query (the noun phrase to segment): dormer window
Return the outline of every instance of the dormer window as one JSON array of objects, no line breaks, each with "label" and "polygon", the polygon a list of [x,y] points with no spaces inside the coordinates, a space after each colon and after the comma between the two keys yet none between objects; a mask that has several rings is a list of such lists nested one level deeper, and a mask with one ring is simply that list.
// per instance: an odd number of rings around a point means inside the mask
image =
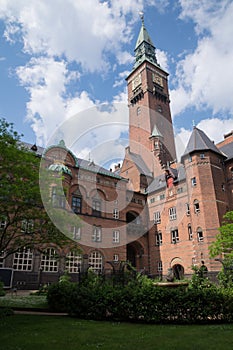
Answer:
[{"label": "dormer window", "polygon": [[200,154],[200,159],[204,159],[205,158],[205,154],[203,153]]}]

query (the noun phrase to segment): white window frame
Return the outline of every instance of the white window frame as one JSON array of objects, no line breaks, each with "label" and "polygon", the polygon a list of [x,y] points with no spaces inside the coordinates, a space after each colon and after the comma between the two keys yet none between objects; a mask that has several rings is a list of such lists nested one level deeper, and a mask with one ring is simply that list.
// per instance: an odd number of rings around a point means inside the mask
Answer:
[{"label": "white window frame", "polygon": [[176,220],[177,218],[176,207],[172,207],[170,208],[169,209],[169,217],[170,221]]},{"label": "white window frame", "polygon": [[120,241],[120,231],[118,230],[113,230],[113,243],[119,243]]},{"label": "white window frame", "polygon": [[[198,242],[203,242],[204,241],[204,237],[202,228],[199,227],[197,230],[197,238]],[[201,232],[201,237],[200,235]]]},{"label": "white window frame", "polygon": [[26,234],[31,234],[33,232],[34,224],[34,220],[32,219],[23,219],[21,223],[21,232],[25,233]]},{"label": "white window frame", "polygon": [[93,228],[92,237],[92,241],[95,242],[101,242],[102,240],[102,228],[103,227],[94,225]]},{"label": "white window frame", "polygon": [[97,273],[98,273],[102,272],[103,266],[103,257],[101,253],[97,250],[96,250],[92,252],[91,253],[89,256],[89,261],[90,269]]},{"label": "white window frame", "polygon": [[191,178],[191,183],[192,187],[195,187],[197,184],[196,177],[192,177],[194,178]]},{"label": "white window frame", "polygon": [[57,251],[53,248],[47,248],[41,255],[41,262],[40,266],[43,272],[47,272],[51,273],[58,272],[58,262],[57,255],[58,257]]},{"label": "white window frame", "polygon": [[160,273],[163,272],[163,265],[162,261],[158,261],[157,267],[157,271]]},{"label": "white window frame", "polygon": [[156,246],[161,246],[163,242],[162,239],[162,232],[160,231],[158,232],[156,232],[155,237],[155,242]]},{"label": "white window frame", "polygon": [[82,255],[74,251],[70,251],[66,256],[66,269],[68,272],[69,273],[79,273],[81,268],[82,262]]},{"label": "white window frame", "polygon": [[118,262],[119,260],[119,255],[118,254],[114,254],[113,256],[113,260],[114,262]]},{"label": "white window frame", "polygon": [[81,238],[81,227],[79,227],[73,226],[72,233],[73,231],[73,240],[80,240]]},{"label": "white window frame", "polygon": [[14,253],[13,260],[13,269],[17,271],[32,271],[33,267],[33,252],[29,249],[31,248],[24,248]]},{"label": "white window frame", "polygon": [[172,244],[175,244],[179,242],[179,234],[178,229],[172,229],[171,232],[171,240]]},{"label": "white window frame", "polygon": [[191,224],[188,224],[188,234],[189,240],[192,240],[193,238],[193,233]]},{"label": "white window frame", "polygon": [[161,222],[161,212],[160,211],[156,211],[155,213],[154,211],[154,224],[160,224]]},{"label": "white window frame", "polygon": [[119,219],[119,212],[118,208],[114,208],[113,211],[113,218],[115,219]]},{"label": "white window frame", "polygon": [[200,202],[199,201],[195,199],[193,203],[194,207],[194,212],[195,214],[199,214],[200,212]]},{"label": "white window frame", "polygon": [[186,215],[189,216],[190,216],[190,204],[189,203],[185,203],[186,209]]}]

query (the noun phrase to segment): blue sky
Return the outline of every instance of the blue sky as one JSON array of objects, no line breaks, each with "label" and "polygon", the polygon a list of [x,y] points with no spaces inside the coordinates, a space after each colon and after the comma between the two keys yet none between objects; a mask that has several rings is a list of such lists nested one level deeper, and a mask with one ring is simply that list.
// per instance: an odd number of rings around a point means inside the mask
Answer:
[{"label": "blue sky", "polygon": [[[233,28],[232,24],[233,12],[233,2],[229,0],[181,0],[177,1],[161,0],[114,0],[110,1],[84,0],[0,0],[0,75],[1,79],[0,116],[14,123],[17,131],[24,134],[25,141],[45,146],[56,128],[78,113],[79,123],[86,125],[86,129],[91,129],[91,121],[82,117],[82,111],[92,108],[95,112],[95,107],[104,102],[115,102],[126,104],[126,76],[132,70],[134,49],[141,24],[139,12],[144,11],[145,25],[156,48],[157,59],[162,67],[169,72],[170,98],[176,138],[186,143],[192,129],[193,122],[207,133],[209,137],[217,142],[221,140],[224,134],[233,129],[233,94]],[[120,122],[118,129],[114,131],[116,139],[128,132],[125,123],[128,112]],[[87,141],[78,154],[86,158],[90,150]],[[93,140],[103,139],[108,131],[104,128],[97,138],[92,129]]]}]

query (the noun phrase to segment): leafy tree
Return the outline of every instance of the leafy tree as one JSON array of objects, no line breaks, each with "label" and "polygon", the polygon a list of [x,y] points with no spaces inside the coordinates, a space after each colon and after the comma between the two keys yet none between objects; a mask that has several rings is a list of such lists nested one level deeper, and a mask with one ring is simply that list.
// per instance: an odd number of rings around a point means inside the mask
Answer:
[{"label": "leafy tree", "polygon": [[216,240],[211,244],[210,249],[210,253],[211,257],[214,257],[221,254],[224,254],[224,258],[233,260],[233,211],[231,211],[226,213],[224,217],[224,221],[222,225],[219,229],[220,233],[216,236]]},{"label": "leafy tree", "polygon": [[223,268],[221,272],[220,272],[218,276],[220,283],[225,286],[232,285],[233,281],[233,211],[229,211],[231,212],[226,213],[224,217],[224,221],[222,225],[219,229],[220,233],[216,236],[216,240],[211,244],[210,249],[210,256],[215,257],[218,255],[222,255],[222,257],[217,259],[222,263]]},{"label": "leafy tree", "polygon": [[[68,244],[76,247],[76,243],[71,240],[70,226],[66,224],[69,222],[72,226],[73,215],[62,207],[52,211],[53,203],[52,203],[50,190],[51,184],[55,185],[63,180],[61,174],[50,174],[47,169],[41,169],[39,174],[40,162],[41,158],[31,151],[26,149],[20,140],[21,136],[14,129],[12,123],[8,123],[5,119],[0,119],[0,252],[4,251],[5,257],[23,248],[39,248],[43,247],[45,243],[54,243],[60,247]],[[41,191],[47,191],[46,195],[51,209],[51,216],[48,210],[44,211],[41,195]],[[40,180],[43,186],[38,185]],[[75,218],[75,224],[77,224],[77,218]],[[62,194],[65,199],[64,190]],[[66,219],[69,215],[69,220]],[[53,223],[56,222],[56,227]]]}]

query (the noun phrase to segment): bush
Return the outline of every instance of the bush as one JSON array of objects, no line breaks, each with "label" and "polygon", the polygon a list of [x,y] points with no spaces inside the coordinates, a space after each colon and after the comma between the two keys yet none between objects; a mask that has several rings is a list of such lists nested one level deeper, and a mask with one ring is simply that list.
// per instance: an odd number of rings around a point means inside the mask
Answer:
[{"label": "bush", "polygon": [[49,287],[48,296],[48,301],[49,305],[53,310],[67,312],[73,316],[86,319],[104,320],[109,319],[117,321],[127,321],[157,323],[166,323],[170,322],[183,323],[207,322],[216,321],[233,322],[233,290],[227,290],[219,288],[211,284],[206,279],[201,285],[201,287],[194,283],[188,288],[181,287],[173,288],[161,287],[153,285],[152,281],[144,277],[132,280],[125,286],[112,284],[104,281],[100,278],[95,276],[90,276],[79,284],[72,283],[68,281],[55,284]]}]

